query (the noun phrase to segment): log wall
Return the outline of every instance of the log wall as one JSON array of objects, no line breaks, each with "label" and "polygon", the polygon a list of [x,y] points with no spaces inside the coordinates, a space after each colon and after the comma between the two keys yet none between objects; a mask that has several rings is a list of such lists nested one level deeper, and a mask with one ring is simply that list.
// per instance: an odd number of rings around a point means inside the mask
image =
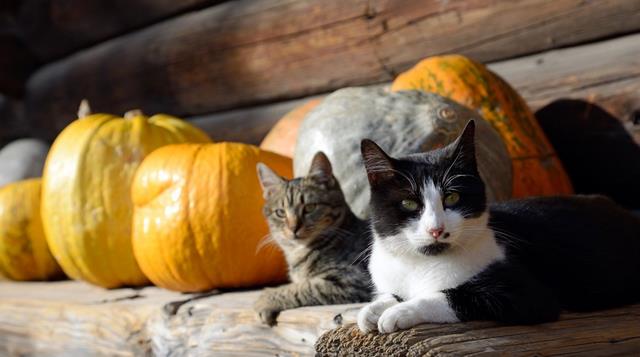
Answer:
[{"label": "log wall", "polygon": [[183,13],[214,5],[223,1],[217,0],[152,0],[120,0],[98,1],[74,0],[57,1],[53,0],[22,0],[10,10],[10,15],[18,27],[22,38],[40,61],[47,62],[60,58],[80,49],[85,48],[105,40],[134,31],[149,25]]},{"label": "log wall", "polygon": [[[617,118],[630,135],[640,144],[640,125],[635,114],[640,108],[640,34],[634,34],[600,42],[547,51],[514,59],[491,63],[488,67],[503,77],[521,93],[535,111],[557,99],[581,99],[602,106]],[[318,96],[310,97],[216,114],[192,117],[191,120],[211,134],[214,140],[231,140],[256,144],[260,142],[269,129],[282,115],[305,102]]]},{"label": "log wall", "polygon": [[465,1],[371,0],[342,1],[338,0],[312,1],[277,0],[260,1],[242,0],[219,4],[184,14],[91,47],[43,67],[28,82],[26,99],[27,117],[38,129],[39,136],[51,139],[73,118],[77,105],[82,98],[88,98],[98,111],[123,112],[134,107],[150,112],[167,112],[181,116],[204,114],[326,92],[345,86],[386,82],[425,56],[454,52],[465,54],[481,61],[494,61],[636,31],[640,29],[640,2],[633,0],[606,0],[587,2],[579,0],[529,0],[511,1],[471,0]]}]

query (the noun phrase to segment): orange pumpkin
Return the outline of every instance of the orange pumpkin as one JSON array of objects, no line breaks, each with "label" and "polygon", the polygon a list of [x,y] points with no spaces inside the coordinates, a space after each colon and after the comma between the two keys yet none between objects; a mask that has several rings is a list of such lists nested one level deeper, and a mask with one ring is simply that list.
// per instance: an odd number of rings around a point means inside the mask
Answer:
[{"label": "orange pumpkin", "polygon": [[216,288],[245,287],[280,282],[286,280],[286,265],[278,249],[269,246],[259,249],[260,241],[270,233],[262,213],[263,199],[256,172],[256,163],[264,162],[283,176],[292,177],[292,164],[290,159],[249,145],[233,143],[215,144],[193,144],[171,145],[156,150],[145,159],[137,170],[132,187],[132,197],[134,205],[133,246],[138,264],[147,277],[155,284],[168,289],[187,292],[200,291]]},{"label": "orange pumpkin", "polygon": [[320,103],[323,99],[313,99],[298,107],[289,112],[279,120],[269,132],[260,144],[261,149],[274,152],[287,157],[293,157],[296,142],[300,125],[302,121],[310,111]]},{"label": "orange pumpkin", "polygon": [[415,89],[436,93],[454,100],[480,113],[500,134],[506,145],[512,160],[513,180],[513,197],[540,195],[571,194],[573,190],[570,181],[551,145],[525,102],[513,88],[501,78],[483,65],[463,56],[457,55],[447,55],[427,58],[409,70],[399,75],[392,84],[392,91]]}]

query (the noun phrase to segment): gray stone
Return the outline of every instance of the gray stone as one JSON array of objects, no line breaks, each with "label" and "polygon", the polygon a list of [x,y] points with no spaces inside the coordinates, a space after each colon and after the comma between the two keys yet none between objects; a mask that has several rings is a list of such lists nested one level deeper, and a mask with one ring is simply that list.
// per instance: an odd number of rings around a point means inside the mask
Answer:
[{"label": "gray stone", "polygon": [[9,183],[29,178],[38,177],[42,175],[44,164],[49,148],[47,144],[40,140],[34,139],[20,139],[7,144],[0,152],[0,187]]},{"label": "gray stone", "polygon": [[317,151],[323,151],[332,162],[335,175],[341,184],[347,201],[358,216],[365,219],[368,215],[369,188],[360,152],[360,143],[363,138],[372,139],[394,158],[429,150],[445,145],[454,140],[469,120],[474,119],[476,123],[476,147],[479,170],[487,185],[487,196],[490,201],[503,200],[510,197],[512,189],[511,161],[502,139],[492,126],[473,111],[453,101],[435,94],[412,90],[391,93],[381,88],[354,87],[339,90],[331,94],[317,107],[308,114],[301,125],[294,154],[294,173],[296,177],[306,175],[312,158]]}]

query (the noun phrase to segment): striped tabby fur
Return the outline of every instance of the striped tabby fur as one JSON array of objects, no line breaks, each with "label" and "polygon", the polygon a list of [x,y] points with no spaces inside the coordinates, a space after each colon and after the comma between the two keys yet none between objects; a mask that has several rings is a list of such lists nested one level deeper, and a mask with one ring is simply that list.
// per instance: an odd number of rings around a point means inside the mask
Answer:
[{"label": "striped tabby fur", "polygon": [[308,175],[288,181],[280,177],[264,164],[258,164],[258,173],[265,197],[264,213],[270,227],[271,237],[283,251],[288,264],[290,283],[276,288],[266,288],[253,306],[263,323],[275,326],[277,315],[283,310],[304,306],[364,302],[370,300],[371,286],[367,265],[370,235],[367,223],[357,218],[346,203],[339,184],[332,174],[331,164],[325,155],[320,152],[315,155]]}]

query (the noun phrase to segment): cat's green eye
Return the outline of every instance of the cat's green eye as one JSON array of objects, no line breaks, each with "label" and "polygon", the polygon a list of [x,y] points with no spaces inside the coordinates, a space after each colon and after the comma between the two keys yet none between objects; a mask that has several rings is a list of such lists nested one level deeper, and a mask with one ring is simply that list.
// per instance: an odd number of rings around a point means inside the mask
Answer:
[{"label": "cat's green eye", "polygon": [[275,211],[275,215],[278,217],[283,218],[287,215],[286,214],[285,210],[281,209],[276,209]]},{"label": "cat's green eye", "polygon": [[308,204],[304,206],[304,213],[310,213],[316,210],[317,209],[317,205],[315,204]]},{"label": "cat's green eye", "polygon": [[448,207],[452,206],[458,203],[460,199],[460,195],[457,193],[456,192],[452,192],[452,193],[447,194],[444,199],[444,204],[447,208]]},{"label": "cat's green eye", "polygon": [[405,199],[406,200],[402,200],[401,204],[403,208],[404,209],[411,212],[417,210],[419,206],[418,202],[417,202],[413,200]]}]

